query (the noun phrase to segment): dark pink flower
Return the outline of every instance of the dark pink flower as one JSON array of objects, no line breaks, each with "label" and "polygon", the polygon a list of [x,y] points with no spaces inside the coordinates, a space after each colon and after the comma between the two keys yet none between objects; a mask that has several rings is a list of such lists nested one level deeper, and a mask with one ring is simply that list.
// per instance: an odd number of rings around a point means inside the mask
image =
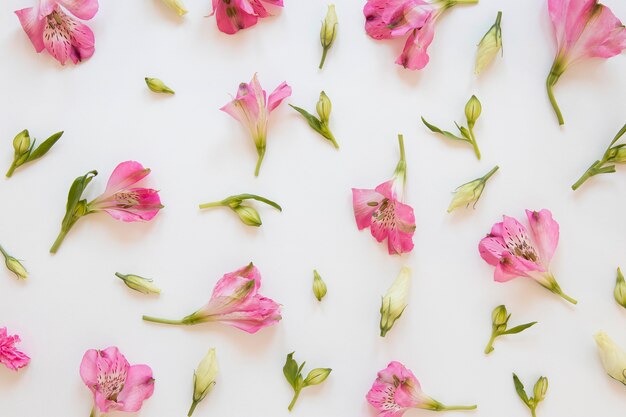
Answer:
[{"label": "dark pink flower", "polygon": [[213,10],[211,14],[215,14],[218,27],[221,32],[228,34],[234,34],[240,30],[253,26],[257,23],[258,19],[270,16],[270,14],[265,7],[264,2],[281,7],[283,6],[283,0],[212,0],[212,4]]},{"label": "dark pink flower", "polygon": [[10,369],[16,371],[20,368],[25,367],[30,362],[30,358],[25,354],[17,349],[14,345],[20,342],[20,337],[17,335],[8,336],[6,327],[2,327],[0,330],[0,362]]}]

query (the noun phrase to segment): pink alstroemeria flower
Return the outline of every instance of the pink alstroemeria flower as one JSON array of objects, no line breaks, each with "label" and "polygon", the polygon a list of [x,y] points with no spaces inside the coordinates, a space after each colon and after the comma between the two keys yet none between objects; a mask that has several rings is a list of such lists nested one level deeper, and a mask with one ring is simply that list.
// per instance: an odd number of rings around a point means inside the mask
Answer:
[{"label": "pink alstroemeria flower", "polygon": [[413,208],[402,202],[406,177],[406,165],[403,136],[399,135],[400,154],[401,156],[392,179],[379,185],[374,189],[352,189],[353,199],[353,208],[358,229],[362,230],[369,227],[372,235],[379,243],[387,238],[388,250],[389,254],[399,254],[410,252],[414,246],[412,239],[416,226]]},{"label": "pink alstroemeria flower", "polygon": [[266,9],[263,2],[268,3],[274,6],[283,7],[283,0],[212,0],[212,4],[213,10],[211,15],[215,14],[218,28],[222,32],[228,34],[234,34],[240,30],[253,26],[257,23],[258,19],[267,17],[272,15]]},{"label": "pink alstroemeria flower", "polygon": [[512,217],[503,216],[503,221],[495,224],[488,235],[480,241],[479,246],[480,255],[487,263],[496,267],[494,274],[494,280],[498,282],[506,282],[518,277],[526,277],[531,278],[549,290],[576,305],[577,301],[564,294],[550,270],[550,262],[558,244],[559,236],[559,225],[552,217],[552,213],[546,209],[538,211],[525,210],[530,226],[530,235],[525,226]]},{"label": "pink alstroemeria flower", "polygon": [[154,380],[151,368],[146,365],[131,365],[119,351],[117,347],[109,347],[103,350],[90,349],[84,355],[80,367],[80,376],[85,384],[92,392],[94,396],[94,405],[92,410],[91,417],[96,417],[103,413],[116,411],[129,412],[136,412],[140,410],[144,401],[152,396],[154,389]]},{"label": "pink alstroemeria flower", "polygon": [[549,12],[554,28],[558,51],[546,82],[548,94],[560,125],[564,124],[563,116],[554,97],[552,89],[566,69],[571,65],[582,60],[595,57],[604,58],[609,58],[619,54],[626,48],[626,29],[622,23],[607,6],[598,3],[598,0],[548,0]]},{"label": "pink alstroemeria flower", "polygon": [[281,320],[280,309],[280,304],[259,294],[258,291],[261,285],[261,276],[259,271],[252,263],[233,272],[224,275],[215,286],[210,300],[204,307],[180,320],[168,320],[143,315],[143,320],[159,323],[178,325],[192,325],[207,322],[218,322],[229,325],[250,333],[255,333],[265,327],[276,324]]},{"label": "pink alstroemeria flower", "polygon": [[94,35],[90,28],[64,11],[64,9],[76,17],[83,20],[89,20],[94,17],[98,10],[98,0],[39,0],[38,6],[23,9],[15,11],[24,30],[38,53],[45,49],[64,66],[69,58],[75,64],[91,57],[95,50],[95,42]]},{"label": "pink alstroemeria flower", "polygon": [[17,335],[8,336],[6,327],[2,327],[0,330],[0,362],[8,368],[16,372],[20,368],[25,367],[30,362],[30,358],[25,354],[17,349],[14,345],[20,342],[20,337]]},{"label": "pink alstroemeria flower", "polygon": [[104,193],[90,202],[82,199],[82,194],[89,183],[97,175],[97,171],[91,171],[81,177],[76,178],[68,194],[67,210],[62,223],[61,231],[50,250],[51,253],[56,253],[63,240],[78,219],[86,215],[102,211],[117,219],[125,222],[148,221],[152,220],[163,207],[157,190],[147,188],[131,187],[149,174],[151,170],[134,161],[127,161],[119,164],[111,174]]},{"label": "pink alstroemeria flower", "polygon": [[393,361],[388,364],[387,368],[379,372],[375,381],[372,387],[366,396],[367,401],[379,411],[378,417],[401,417],[409,408],[416,408],[434,411],[457,410],[472,410],[477,408],[477,405],[467,406],[446,406],[423,393],[419,382],[412,372],[399,362]]},{"label": "pink alstroemeria flower", "polygon": [[365,28],[368,35],[377,40],[401,37],[409,35],[402,53],[395,62],[400,65],[411,70],[421,70],[429,63],[429,56],[427,50],[434,37],[435,23],[444,11],[458,4],[471,4],[478,3],[478,0],[436,0],[429,2],[422,0],[368,0],[363,11],[366,19]]},{"label": "pink alstroemeria flower", "polygon": [[233,100],[220,109],[239,121],[242,125],[248,129],[254,141],[258,155],[258,159],[255,171],[257,177],[265,154],[266,147],[267,129],[268,119],[271,112],[280,105],[283,100],[291,95],[292,89],[286,82],[282,82],[267,98],[265,89],[263,90],[255,74],[250,83],[241,83],[236,96]]}]

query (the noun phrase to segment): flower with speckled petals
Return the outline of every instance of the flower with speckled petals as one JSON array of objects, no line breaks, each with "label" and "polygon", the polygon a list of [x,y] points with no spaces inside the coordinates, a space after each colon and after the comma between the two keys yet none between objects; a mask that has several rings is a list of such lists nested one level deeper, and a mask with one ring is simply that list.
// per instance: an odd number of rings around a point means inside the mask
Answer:
[{"label": "flower with speckled petals", "polygon": [[20,342],[20,337],[17,335],[8,335],[6,327],[2,327],[0,330],[0,363],[4,365],[11,370],[16,371],[20,368],[25,367],[30,362],[30,358],[25,354],[17,349],[14,345]]},{"label": "flower with speckled petals", "polygon": [[373,237],[379,242],[387,239],[388,250],[389,254],[399,254],[410,252],[414,246],[412,239],[415,229],[415,219],[412,207],[403,203],[403,192],[406,179],[406,163],[403,136],[398,135],[401,156],[392,179],[379,185],[374,189],[352,189],[353,199],[353,209],[358,229],[362,230],[369,227]]},{"label": "flower with speckled petals", "polygon": [[77,19],[88,20],[94,17],[98,10],[98,0],[40,0],[37,6],[15,11],[24,30],[38,53],[46,50],[64,66],[68,59],[75,64],[91,57],[95,50],[95,39],[92,30]]},{"label": "flower with speckled petals", "polygon": [[147,365],[131,365],[117,347],[109,347],[103,350],[90,349],[84,355],[80,367],[80,376],[87,387],[92,391],[94,398],[94,404],[91,416],[95,417],[112,411],[135,412],[140,410],[144,401],[152,396],[154,388],[154,380],[151,368]]},{"label": "flower with speckled petals", "polygon": [[514,218],[505,215],[502,222],[494,224],[489,234],[480,241],[479,250],[481,257],[489,264],[495,266],[494,280],[498,282],[506,282],[518,277],[528,277],[575,305],[577,301],[566,295],[562,290],[550,270],[550,262],[558,245],[559,235],[559,224],[554,220],[550,211],[546,209],[538,211],[526,210],[530,231]]},{"label": "flower with speckled petals", "polygon": [[283,0],[212,0],[212,6],[213,10],[211,15],[215,14],[218,28],[222,32],[228,34],[234,34],[243,29],[256,25],[259,19],[271,16],[264,3],[279,7],[283,7]]}]

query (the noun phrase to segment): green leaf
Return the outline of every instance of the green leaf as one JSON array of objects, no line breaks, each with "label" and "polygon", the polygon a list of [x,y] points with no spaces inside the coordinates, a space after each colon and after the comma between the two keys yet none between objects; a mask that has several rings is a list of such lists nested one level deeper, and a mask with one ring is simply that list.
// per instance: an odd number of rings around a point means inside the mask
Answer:
[{"label": "green leaf", "polygon": [[96,170],[93,170],[82,176],[75,179],[69,191],[66,207],[66,213],[62,222],[62,226],[63,230],[68,230],[76,220],[75,213],[78,206],[79,206],[82,195],[85,189],[94,177],[98,174]]},{"label": "green leaf", "polygon": [[60,139],[64,132],[61,131],[54,134],[47,139],[36,148],[32,151],[28,157],[27,162],[32,161],[41,157],[45,155],[59,139]]},{"label": "green leaf", "polygon": [[536,322],[532,322],[520,325],[507,330],[501,334],[505,335],[516,334],[521,332],[530,327],[536,324],[538,322],[534,321]]},{"label": "green leaf", "polygon": [[318,385],[325,381],[330,374],[333,369],[327,368],[317,368],[312,370],[311,370],[304,381],[304,386]]},{"label": "green leaf", "polygon": [[530,402],[528,397],[525,391],[524,386],[519,379],[515,373],[513,373],[513,379],[516,391],[521,400],[528,406],[530,407]]},{"label": "green leaf", "polygon": [[297,378],[299,372],[297,362],[293,358],[294,352],[289,354],[288,353],[285,364],[283,368],[283,373],[286,379],[295,391],[297,388]]},{"label": "green leaf", "polygon": [[294,106],[290,104],[291,107],[295,110],[299,112],[307,121],[310,127],[317,131],[319,133],[321,133],[322,128],[321,121],[317,118],[305,110],[296,106]]},{"label": "green leaf", "polygon": [[433,132],[441,134],[448,138],[453,140],[468,141],[468,139],[466,138],[459,137],[455,135],[450,132],[442,130],[439,128],[429,123],[422,117],[421,119],[424,124]]}]

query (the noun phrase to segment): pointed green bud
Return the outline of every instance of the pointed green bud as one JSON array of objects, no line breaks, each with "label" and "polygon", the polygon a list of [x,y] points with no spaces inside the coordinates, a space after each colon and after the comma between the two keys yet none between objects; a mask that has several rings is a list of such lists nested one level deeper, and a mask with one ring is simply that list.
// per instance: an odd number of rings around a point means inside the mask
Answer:
[{"label": "pointed green bud", "polygon": [[233,211],[237,214],[243,223],[249,226],[258,227],[262,224],[260,216],[258,212],[253,208],[248,206],[239,205],[232,207]]},{"label": "pointed green bud", "polygon": [[609,157],[606,162],[615,163],[626,163],[626,147],[619,145],[619,147],[611,148],[608,153]]},{"label": "pointed green bud", "polygon": [[502,50],[502,35],[501,24],[502,12],[499,11],[495,22],[481,40],[479,44],[476,58],[475,73],[478,74],[495,59],[496,55]]},{"label": "pointed green bud", "polygon": [[5,259],[5,264],[8,270],[14,273],[17,277],[19,279],[23,280],[28,278],[28,273],[24,266],[15,258],[11,256],[0,246],[0,251]]},{"label": "pointed green bud", "polygon": [[316,109],[319,116],[322,124],[328,124],[330,115],[332,108],[332,104],[330,100],[323,90],[320,94],[319,99],[317,103]]},{"label": "pointed green bud", "polygon": [[499,169],[498,165],[484,176],[459,186],[454,193],[452,200],[447,211],[449,213],[460,207],[468,207],[472,203],[474,207],[480,198],[485,187],[487,180]]},{"label": "pointed green bud", "polygon": [[383,338],[393,326],[396,320],[399,319],[407,305],[408,294],[410,285],[411,271],[408,267],[403,267],[398,276],[383,298],[380,311],[381,315],[380,326],[380,334]]},{"label": "pointed green bud", "polygon": [[482,111],[482,107],[480,102],[477,97],[473,95],[466,104],[465,109],[465,114],[467,121],[469,127],[472,128],[480,116]]},{"label": "pointed green bud", "polygon": [[614,291],[614,297],[617,303],[621,305],[622,307],[626,308],[626,282],[620,268],[617,268],[617,276],[616,283]]},{"label": "pointed green bud", "polygon": [[216,379],[219,369],[216,357],[215,348],[211,348],[207,353],[198,366],[198,367],[194,373],[194,391],[192,404],[187,417],[191,417],[198,403],[204,399],[216,383]]},{"label": "pointed green bud", "polygon": [[160,294],[161,290],[154,284],[152,279],[145,278],[140,276],[129,274],[125,275],[118,272],[114,274],[123,281],[125,285],[134,290],[140,292],[144,294]]},{"label": "pointed green bud", "polygon": [[317,270],[314,270],[314,272],[313,292],[317,300],[321,302],[323,297],[326,295],[327,291],[327,287],[325,283],[322,279]]},{"label": "pointed green bud", "polygon": [[338,21],[335,9],[335,5],[331,3],[328,7],[327,13],[321,27],[320,36],[321,45],[325,48],[331,47],[333,43],[336,38]]},{"label": "pointed green bud", "polygon": [[173,90],[164,84],[160,79],[156,78],[151,78],[145,77],[145,81],[149,89],[154,92],[158,93],[175,94],[174,90]]},{"label": "pointed green bud", "polygon": [[544,400],[547,392],[548,386],[548,380],[547,378],[543,376],[539,378],[535,384],[534,389],[534,398],[533,396],[535,406],[539,403]]},{"label": "pointed green bud", "polygon": [[163,0],[164,3],[173,10],[180,16],[184,15],[188,12],[185,7],[182,1],[180,0]]},{"label": "pointed green bud", "polygon": [[333,369],[327,368],[318,368],[311,370],[307,376],[304,380],[304,386],[318,385],[325,381],[330,374]]},{"label": "pointed green bud", "polygon": [[13,141],[13,145],[16,159],[21,157],[29,151],[31,144],[29,133],[27,128],[16,135]]},{"label": "pointed green bud", "polygon": [[508,311],[504,305],[500,305],[495,308],[492,312],[492,325],[495,327],[493,328],[502,326],[506,327],[509,317]]}]

